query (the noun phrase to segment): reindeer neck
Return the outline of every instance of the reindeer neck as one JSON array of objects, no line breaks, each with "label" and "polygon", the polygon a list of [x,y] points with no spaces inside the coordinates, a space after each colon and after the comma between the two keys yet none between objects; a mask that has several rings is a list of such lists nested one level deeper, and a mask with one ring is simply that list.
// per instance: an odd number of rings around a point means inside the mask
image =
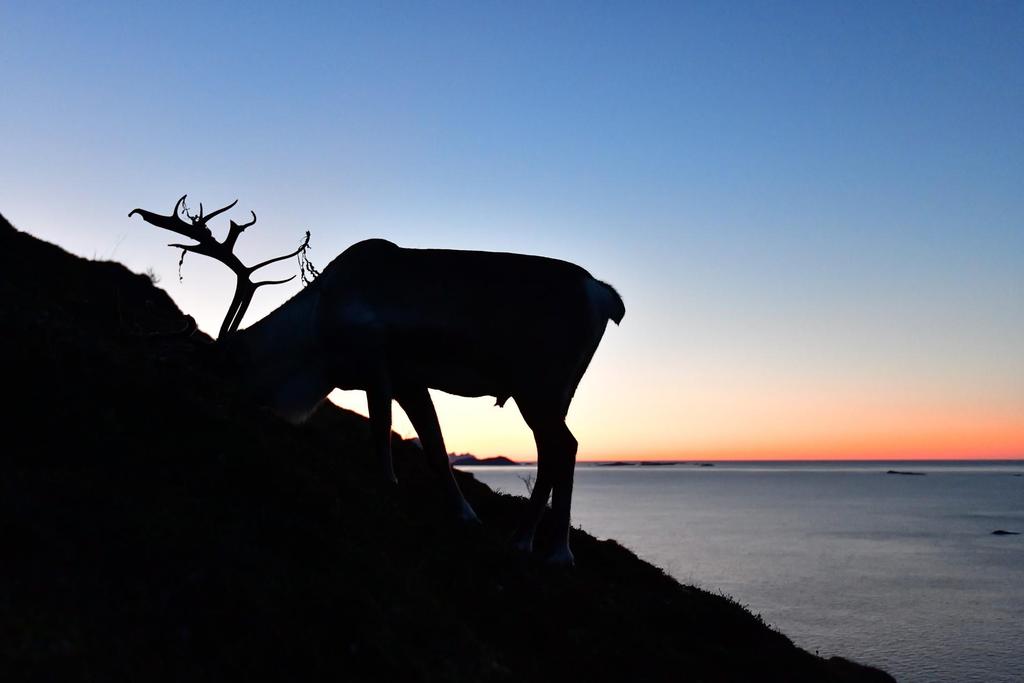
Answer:
[{"label": "reindeer neck", "polygon": [[239,333],[239,339],[245,351],[248,380],[258,396],[283,417],[294,422],[300,422],[306,418],[332,389],[326,378],[324,359],[316,341],[315,322],[320,293],[314,283],[255,324]]}]

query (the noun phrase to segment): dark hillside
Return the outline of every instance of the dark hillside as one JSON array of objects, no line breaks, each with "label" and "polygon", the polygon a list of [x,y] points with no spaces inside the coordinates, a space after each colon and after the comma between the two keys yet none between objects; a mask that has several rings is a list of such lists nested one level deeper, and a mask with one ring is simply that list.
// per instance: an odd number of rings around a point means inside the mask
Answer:
[{"label": "dark hillside", "polygon": [[686,680],[887,681],[887,675],[838,659],[826,661],[800,650],[739,606],[721,597],[680,585],[621,546],[575,531],[576,570],[570,575],[551,573],[508,556],[504,547],[523,499],[497,495],[465,473],[459,478],[486,525],[478,530],[455,528],[441,513],[439,489],[413,443],[396,442],[399,490],[386,490],[373,476],[363,417],[326,405],[304,428],[290,427],[238,395],[205,340],[146,338],[181,326],[184,317],[164,292],[117,263],[87,261],[13,229],[0,219],[0,354],[5,397],[3,454],[0,458],[0,676],[1,680],[211,680],[273,678],[292,681],[339,680]]}]

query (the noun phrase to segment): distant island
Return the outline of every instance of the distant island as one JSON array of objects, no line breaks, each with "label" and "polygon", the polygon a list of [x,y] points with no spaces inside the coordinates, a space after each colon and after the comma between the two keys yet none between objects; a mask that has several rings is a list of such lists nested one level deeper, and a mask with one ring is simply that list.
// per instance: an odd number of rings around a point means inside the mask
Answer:
[{"label": "distant island", "polygon": [[885,473],[891,475],[914,476],[925,476],[926,473],[920,472],[906,471],[896,470],[890,469]]},{"label": "distant island", "polygon": [[492,466],[516,466],[521,464],[514,461],[504,456],[487,457],[481,458],[468,453],[463,454],[449,454],[449,461],[451,465]]}]

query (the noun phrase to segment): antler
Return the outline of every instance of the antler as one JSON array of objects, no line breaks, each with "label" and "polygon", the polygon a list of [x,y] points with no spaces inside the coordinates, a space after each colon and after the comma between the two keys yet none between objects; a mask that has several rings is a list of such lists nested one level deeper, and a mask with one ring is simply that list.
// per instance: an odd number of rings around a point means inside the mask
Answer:
[{"label": "antler", "polygon": [[197,244],[170,244],[169,246],[210,257],[229,267],[236,276],[235,292],[218,334],[218,339],[237,330],[256,290],[263,285],[282,284],[292,280],[295,276],[286,279],[252,282],[251,275],[260,268],[298,255],[308,248],[310,235],[307,230],[303,244],[294,252],[267,260],[252,266],[245,266],[233,251],[236,241],[244,230],[256,223],[256,214],[251,212],[252,220],[242,224],[231,221],[228,234],[223,241],[216,241],[207,225],[210,220],[237,205],[237,199],[226,206],[204,215],[201,203],[199,214],[194,217],[186,212],[189,222],[180,217],[187,195],[183,195],[176,203],[171,215],[167,216],[136,208],[129,213],[129,218],[137,213],[147,222],[155,226],[174,232],[193,240]]}]

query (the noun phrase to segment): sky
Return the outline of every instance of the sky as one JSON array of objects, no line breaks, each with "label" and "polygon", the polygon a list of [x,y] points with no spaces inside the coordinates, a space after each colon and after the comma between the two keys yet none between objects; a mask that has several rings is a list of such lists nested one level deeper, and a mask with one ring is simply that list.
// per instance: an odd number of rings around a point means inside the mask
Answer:
[{"label": "sky", "polygon": [[[621,291],[628,311],[621,327],[610,326],[573,403],[568,420],[585,459],[854,458],[1024,458],[1024,2],[658,2],[186,3],[149,2],[65,3],[6,1],[0,4],[0,211],[17,227],[89,258],[118,260],[140,273],[152,268],[178,305],[215,333],[231,296],[231,275],[218,263],[186,258],[179,283],[173,236],[126,215],[135,206],[167,213],[181,193],[209,208],[240,199],[232,217],[259,216],[236,248],[246,263],[291,251],[311,229],[313,262],[321,266],[358,239],[381,236],[402,245],[536,253],[576,262]],[[449,451],[533,459],[533,439],[513,405],[434,394]],[[261,290],[246,319],[250,325],[298,290],[293,284]],[[361,393],[335,392],[336,402],[365,412]],[[399,411],[395,428],[406,437],[414,432]],[[286,262],[269,274],[287,277],[296,265]]]}]

